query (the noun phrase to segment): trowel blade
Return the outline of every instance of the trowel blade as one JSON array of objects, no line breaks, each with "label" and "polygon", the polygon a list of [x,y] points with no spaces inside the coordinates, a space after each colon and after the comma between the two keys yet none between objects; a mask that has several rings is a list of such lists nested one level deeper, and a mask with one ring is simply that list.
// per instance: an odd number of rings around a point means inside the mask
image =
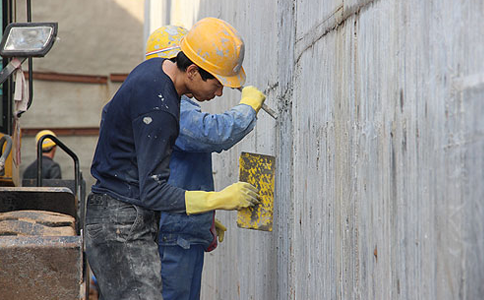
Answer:
[{"label": "trowel blade", "polygon": [[239,181],[250,183],[258,189],[261,199],[261,203],[253,207],[244,209],[238,211],[237,225],[242,228],[246,228],[259,230],[272,231],[273,223],[274,186],[275,166],[275,157],[271,156],[245,152],[242,152],[239,159]]}]

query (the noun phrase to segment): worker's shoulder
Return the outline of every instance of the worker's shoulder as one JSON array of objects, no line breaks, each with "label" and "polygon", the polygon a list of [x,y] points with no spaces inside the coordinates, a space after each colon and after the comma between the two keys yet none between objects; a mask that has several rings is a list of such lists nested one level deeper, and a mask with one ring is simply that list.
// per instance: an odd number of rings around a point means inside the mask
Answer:
[{"label": "worker's shoulder", "polygon": [[156,58],[151,59],[141,63],[132,70],[128,75],[124,83],[122,84],[133,84],[142,85],[159,84],[164,82],[168,82],[172,83],[170,78],[163,72],[162,66],[164,59]]},{"label": "worker's shoulder", "polygon": [[137,117],[151,111],[164,111],[173,115],[178,119],[180,107],[180,98],[177,93],[172,81],[162,70],[162,65],[163,59],[153,58],[138,65],[128,76],[123,85],[115,96],[117,102],[126,104],[132,117]]}]

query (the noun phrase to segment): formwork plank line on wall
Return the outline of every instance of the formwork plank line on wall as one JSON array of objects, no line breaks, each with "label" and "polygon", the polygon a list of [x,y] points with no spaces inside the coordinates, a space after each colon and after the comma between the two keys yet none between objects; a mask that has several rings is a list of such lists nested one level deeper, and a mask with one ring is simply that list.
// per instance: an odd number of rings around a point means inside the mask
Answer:
[{"label": "formwork plank line on wall", "polygon": [[[295,54],[296,60],[298,62],[303,52],[314,45],[317,41],[324,37],[329,31],[333,30],[344,22],[350,17],[377,0],[360,0],[346,1],[338,0],[333,3],[327,1],[323,2],[298,2],[298,11],[303,11],[298,16],[304,20],[308,11],[318,12],[324,17],[320,18],[314,18],[311,20],[317,22],[308,29],[304,26],[298,26],[297,30],[295,46]],[[323,3],[323,8],[317,9]]]}]

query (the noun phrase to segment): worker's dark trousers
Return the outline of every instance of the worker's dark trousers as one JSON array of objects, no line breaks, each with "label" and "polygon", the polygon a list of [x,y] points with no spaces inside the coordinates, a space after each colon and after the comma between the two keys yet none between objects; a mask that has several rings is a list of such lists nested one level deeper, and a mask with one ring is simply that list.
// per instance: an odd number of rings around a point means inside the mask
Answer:
[{"label": "worker's dark trousers", "polygon": [[86,230],[86,250],[88,261],[94,274],[97,278],[102,300],[108,300],[137,299],[141,300],[162,299],[162,285],[160,272],[161,266],[156,239],[158,229],[159,213],[137,206],[116,200],[106,195],[90,194],[87,203]]}]

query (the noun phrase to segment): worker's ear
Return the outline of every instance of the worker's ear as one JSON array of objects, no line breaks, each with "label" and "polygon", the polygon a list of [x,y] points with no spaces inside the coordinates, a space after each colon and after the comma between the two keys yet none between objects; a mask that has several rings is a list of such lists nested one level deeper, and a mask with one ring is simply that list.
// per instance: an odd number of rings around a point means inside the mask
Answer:
[{"label": "worker's ear", "polygon": [[198,68],[195,64],[191,64],[191,65],[187,67],[186,71],[187,75],[190,80],[193,80],[198,73],[199,73]]}]

